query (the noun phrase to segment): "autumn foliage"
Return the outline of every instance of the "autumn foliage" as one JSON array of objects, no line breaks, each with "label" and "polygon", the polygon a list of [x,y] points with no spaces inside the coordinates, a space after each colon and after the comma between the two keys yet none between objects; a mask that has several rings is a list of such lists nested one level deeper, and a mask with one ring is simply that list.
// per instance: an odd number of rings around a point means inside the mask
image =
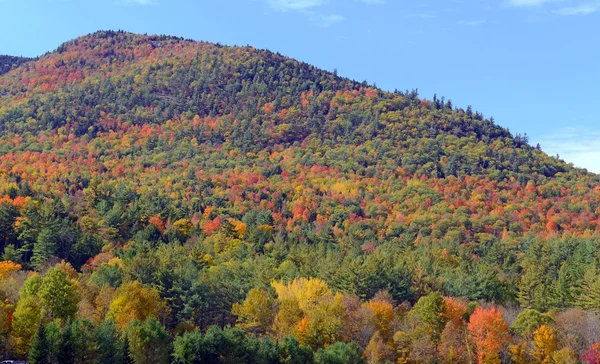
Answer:
[{"label": "autumn foliage", "polygon": [[501,313],[494,307],[487,309],[478,307],[470,317],[468,325],[468,329],[470,337],[476,348],[478,362],[482,364],[487,363],[500,363],[500,353],[511,338],[508,334],[508,326],[504,320]]},{"label": "autumn foliage", "polygon": [[597,175],[578,169],[528,144],[527,136],[515,135],[470,107],[462,108],[443,98],[424,99],[415,91],[386,92],[366,83],[356,82],[267,50],[226,46],[171,37],[102,31],[67,42],[37,59],[0,57],[0,356],[25,358],[32,347],[38,355],[46,342],[52,364],[76,351],[76,361],[111,362],[126,361],[241,362],[260,357],[263,362],[304,362],[496,363],[501,359],[526,362],[591,361],[598,357],[600,297],[600,189]]}]

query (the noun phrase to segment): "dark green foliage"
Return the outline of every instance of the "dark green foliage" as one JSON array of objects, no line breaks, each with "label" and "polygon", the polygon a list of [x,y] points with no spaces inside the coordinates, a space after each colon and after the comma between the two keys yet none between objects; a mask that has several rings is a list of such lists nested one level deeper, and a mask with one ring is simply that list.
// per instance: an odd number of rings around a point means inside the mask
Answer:
[{"label": "dark green foliage", "polygon": [[365,363],[361,353],[362,351],[360,347],[354,342],[348,343],[343,343],[339,342],[325,349],[320,349],[315,356],[315,364],[361,364]]},{"label": "dark green foliage", "polygon": [[0,55],[0,75],[4,74],[13,69],[21,65],[22,64],[33,60],[33,58],[21,57],[2,55]]},{"label": "dark green foliage", "polygon": [[32,364],[49,364],[50,350],[50,345],[47,338],[44,326],[40,325],[35,335],[28,357],[28,362]]},{"label": "dark green foliage", "polygon": [[135,320],[130,323],[126,329],[126,333],[129,345],[129,355],[135,364],[151,363],[164,364],[169,363],[170,351],[170,337],[168,333],[160,322],[151,318],[142,323],[139,321]]},{"label": "dark green foliage", "polygon": [[552,319],[549,315],[540,313],[541,312],[531,309],[524,309],[517,317],[511,328],[513,330],[518,334],[523,337],[527,337],[531,335],[542,325],[548,325],[552,323]]},{"label": "dark green foliage", "polygon": [[284,338],[278,343],[278,347],[281,363],[294,364],[310,364],[314,362],[314,355],[312,349],[308,346],[304,344],[300,344],[296,338],[289,336]]},{"label": "dark green foliage", "polygon": [[101,323],[98,329],[98,362],[101,364],[106,364],[121,363],[123,358],[122,346],[123,344],[120,339],[120,336],[115,325],[114,320],[108,319]]},{"label": "dark green foliage", "polygon": [[66,325],[63,327],[58,344],[58,348],[56,356],[58,363],[65,364],[75,364],[75,344],[76,338],[75,338],[72,326],[71,321],[67,321]]},{"label": "dark green foliage", "polygon": [[246,335],[240,329],[236,328],[227,327],[223,329],[213,326],[207,330],[204,335],[197,330],[176,338],[174,344],[174,357],[176,362],[181,363],[266,363],[277,363],[279,358],[279,353],[277,347],[267,338],[260,339],[251,334]]}]

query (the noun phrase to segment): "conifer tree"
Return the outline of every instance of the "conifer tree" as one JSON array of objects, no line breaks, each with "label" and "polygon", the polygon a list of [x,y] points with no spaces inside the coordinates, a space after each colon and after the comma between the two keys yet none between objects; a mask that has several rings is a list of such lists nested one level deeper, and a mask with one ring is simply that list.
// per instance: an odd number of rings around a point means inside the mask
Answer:
[{"label": "conifer tree", "polygon": [[29,352],[28,359],[29,364],[49,364],[48,357],[49,359],[50,351],[48,340],[46,336],[46,332],[44,326],[40,324],[35,335],[32,345]]}]

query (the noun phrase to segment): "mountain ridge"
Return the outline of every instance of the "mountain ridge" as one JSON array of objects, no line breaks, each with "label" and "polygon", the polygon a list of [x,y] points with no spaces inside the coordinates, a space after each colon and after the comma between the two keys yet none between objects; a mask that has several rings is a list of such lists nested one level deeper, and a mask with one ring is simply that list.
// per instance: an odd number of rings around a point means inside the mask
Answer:
[{"label": "mountain ridge", "polygon": [[541,353],[529,350],[546,337],[558,363],[598,354],[599,332],[588,328],[600,325],[600,177],[550,156],[471,108],[456,108],[448,99],[422,100],[416,91],[387,92],[266,50],[115,31],[100,31],[65,43],[53,51],[0,74],[0,315],[10,320],[0,320],[0,355],[48,359],[52,364],[77,354],[77,362],[170,362],[356,362],[471,362],[509,358],[525,362]]}]

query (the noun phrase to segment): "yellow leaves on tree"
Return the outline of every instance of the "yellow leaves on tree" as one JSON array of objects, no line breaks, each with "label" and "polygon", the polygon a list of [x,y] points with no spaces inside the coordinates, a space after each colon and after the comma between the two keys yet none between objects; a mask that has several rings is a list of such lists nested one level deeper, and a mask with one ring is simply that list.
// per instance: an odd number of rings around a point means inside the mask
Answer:
[{"label": "yellow leaves on tree", "polygon": [[241,221],[240,221],[236,219],[230,218],[228,222],[230,223],[232,227],[232,231],[235,236],[240,239],[244,237],[247,231],[247,225]]},{"label": "yellow leaves on tree", "polygon": [[238,317],[236,326],[246,331],[258,334],[266,334],[272,325],[274,317],[275,302],[269,295],[267,291],[260,289],[254,288],[249,291],[247,298],[242,304],[235,303],[232,308],[232,313]]},{"label": "yellow leaves on tree", "polygon": [[183,242],[190,236],[191,236],[194,226],[192,222],[188,219],[179,219],[173,223],[173,228],[175,232],[177,237]]},{"label": "yellow leaves on tree", "polygon": [[294,299],[279,299],[279,308],[274,321],[273,329],[279,338],[281,339],[287,336],[296,335],[299,321],[303,319],[304,315],[298,304],[298,301]]},{"label": "yellow leaves on tree", "polygon": [[496,364],[501,362],[499,355],[504,346],[510,339],[508,332],[508,327],[501,314],[495,307],[488,309],[478,307],[471,316],[468,326],[469,335],[477,350],[477,355],[478,363],[483,364]]},{"label": "yellow leaves on tree", "polygon": [[94,301],[95,309],[92,315],[93,319],[97,322],[102,322],[105,318],[110,308],[111,303],[115,295],[115,289],[108,284],[105,284],[100,290]]},{"label": "yellow leaves on tree", "polygon": [[300,342],[308,344],[314,349],[324,348],[333,344],[340,340],[343,334],[343,316],[345,312],[345,307],[341,304],[342,298],[339,294],[335,296],[327,295],[322,297],[310,311],[304,313],[304,316],[297,326],[297,337]]},{"label": "yellow leaves on tree", "polygon": [[279,310],[275,318],[274,331],[281,337],[292,335],[296,336],[298,340],[311,346],[315,349],[328,346],[338,341],[342,334],[344,307],[341,303],[342,299],[340,295],[333,296],[330,289],[325,282],[319,279],[299,278],[286,284],[275,281],[271,283],[277,294],[279,305]]},{"label": "yellow leaves on tree", "polygon": [[145,287],[138,281],[125,283],[116,290],[115,297],[110,305],[107,316],[114,319],[118,328],[122,329],[131,321],[135,319],[143,321],[150,317],[159,317],[166,309],[166,305],[159,295],[157,290]]},{"label": "yellow leaves on tree", "polygon": [[[378,330],[372,337],[369,343],[365,349],[364,356],[367,360],[368,363],[388,363],[394,362],[394,360],[397,355],[394,349],[381,335]],[[397,362],[401,362],[400,360]]]},{"label": "yellow leaves on tree", "polygon": [[0,280],[4,280],[12,274],[20,270],[21,270],[22,266],[19,264],[14,263],[11,261],[3,261],[1,262],[0,263]]},{"label": "yellow leaves on tree", "polygon": [[20,299],[16,307],[13,317],[11,339],[11,345],[14,349],[16,354],[20,356],[25,356],[28,352],[39,324],[42,318],[42,308],[37,297],[33,296],[28,296]]},{"label": "yellow leaves on tree", "polygon": [[548,364],[552,362],[552,355],[556,348],[556,342],[555,335],[552,329],[546,325],[541,325],[534,333],[534,350],[533,355],[537,363],[544,364]]},{"label": "yellow leaves on tree", "polygon": [[280,282],[273,281],[271,285],[275,290],[280,301],[293,300],[297,301],[300,309],[305,312],[309,311],[316,306],[317,302],[326,295],[331,295],[331,291],[328,286],[327,283],[320,279],[314,278],[297,278],[287,284],[287,285]]},{"label": "yellow leaves on tree", "polygon": [[394,331],[393,326],[395,319],[395,315],[393,306],[389,302],[379,301],[371,301],[363,305],[371,310],[374,316],[374,324],[376,329],[380,334],[382,339],[386,341],[391,341],[393,337]]}]

